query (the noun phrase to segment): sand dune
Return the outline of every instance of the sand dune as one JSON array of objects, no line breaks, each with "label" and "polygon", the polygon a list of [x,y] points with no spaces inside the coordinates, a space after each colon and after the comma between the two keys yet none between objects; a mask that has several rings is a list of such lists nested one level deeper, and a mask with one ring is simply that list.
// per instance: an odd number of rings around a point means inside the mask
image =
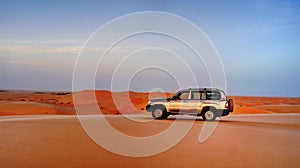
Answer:
[{"label": "sand dune", "polygon": [[[98,105],[102,114],[135,114],[145,111],[145,106],[150,98],[155,98],[168,97],[172,95],[172,93],[162,93],[158,92],[152,93],[124,92],[111,92],[103,90],[91,91],[93,90],[87,90],[85,91],[77,92],[73,93],[69,92],[45,92],[23,91],[4,91],[0,92],[0,115],[18,115],[41,114],[69,114],[73,115],[75,114],[73,97],[81,99],[76,102],[76,106],[89,106],[93,102],[94,94]],[[234,114],[259,114],[282,113],[300,113],[300,98],[263,97],[229,96],[234,100],[235,106]],[[88,110],[85,114],[89,114]]]},{"label": "sand dune", "polygon": [[0,115],[26,115],[45,114],[68,114],[70,111],[73,115],[74,114],[74,110],[66,108],[67,107],[61,107],[51,104],[42,103],[32,102],[1,102],[0,105]]}]

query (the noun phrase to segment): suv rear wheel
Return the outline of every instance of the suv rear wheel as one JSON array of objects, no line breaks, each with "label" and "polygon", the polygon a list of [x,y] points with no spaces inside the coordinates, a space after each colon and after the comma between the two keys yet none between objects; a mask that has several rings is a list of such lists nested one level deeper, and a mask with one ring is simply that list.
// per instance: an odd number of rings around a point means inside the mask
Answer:
[{"label": "suv rear wheel", "polygon": [[210,109],[208,110],[206,110],[202,115],[203,120],[206,121],[214,121],[216,119],[217,115],[217,114],[214,110]]}]

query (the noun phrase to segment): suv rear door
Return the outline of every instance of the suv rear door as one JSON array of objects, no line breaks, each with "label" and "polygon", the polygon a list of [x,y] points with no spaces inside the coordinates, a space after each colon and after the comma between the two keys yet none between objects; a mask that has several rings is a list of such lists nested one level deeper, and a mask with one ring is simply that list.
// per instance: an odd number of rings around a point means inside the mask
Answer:
[{"label": "suv rear door", "polygon": [[202,110],[201,109],[203,103],[203,99],[205,99],[205,92],[203,91],[193,90],[195,91],[191,91],[191,98],[188,103],[190,107],[190,109],[189,110],[193,112],[197,113]]}]

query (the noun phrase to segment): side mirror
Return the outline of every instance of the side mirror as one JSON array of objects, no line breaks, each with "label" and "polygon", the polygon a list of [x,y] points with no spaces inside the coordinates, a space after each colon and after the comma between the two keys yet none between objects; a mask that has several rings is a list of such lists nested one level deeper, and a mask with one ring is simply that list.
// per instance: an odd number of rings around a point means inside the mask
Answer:
[{"label": "side mirror", "polygon": [[170,96],[172,97],[168,97],[167,100],[168,101],[169,101],[174,99],[174,96]]},{"label": "side mirror", "polygon": [[171,100],[177,100],[178,98],[178,97],[174,95],[175,96],[171,96],[170,99]]}]

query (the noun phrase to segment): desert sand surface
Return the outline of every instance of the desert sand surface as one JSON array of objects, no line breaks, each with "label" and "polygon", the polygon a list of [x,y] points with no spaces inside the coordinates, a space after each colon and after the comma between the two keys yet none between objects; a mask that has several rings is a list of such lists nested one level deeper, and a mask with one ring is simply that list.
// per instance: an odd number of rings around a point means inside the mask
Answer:
[{"label": "desert sand surface", "polygon": [[[80,101],[76,102],[76,106],[89,106],[93,100],[94,95],[96,98],[96,102],[102,114],[106,115],[113,114],[137,114],[145,111],[145,107],[149,99],[154,98],[166,98],[172,95],[174,93],[165,93],[157,92],[151,93],[131,92],[113,92],[102,90],[93,91],[89,90],[77,92],[52,92],[30,91],[18,91],[0,90],[0,116],[21,115],[36,115],[34,114],[44,115],[51,114],[76,115],[73,98],[80,97]],[[285,113],[300,113],[300,98],[270,97],[228,96],[233,99],[235,105],[234,114],[262,114]],[[88,110],[85,114],[89,114]]]},{"label": "desert sand surface", "polygon": [[[219,122],[214,132],[204,143],[198,142],[199,134],[205,123],[203,120],[190,116],[171,116],[166,120],[152,120],[151,115],[129,115],[138,120],[143,120],[146,122],[138,122],[128,119],[126,115],[116,115],[80,116],[85,118],[90,122],[97,122],[97,117],[103,117],[117,130],[130,136],[143,137],[154,135],[170,127],[175,121],[181,123],[193,123],[192,128],[180,142],[168,150],[153,156],[143,157],[129,157],[118,155],[106,150],[92,140],[82,128],[77,117],[69,115],[1,116],[0,119],[0,131],[1,135],[0,142],[0,167],[14,168],[17,167],[211,167],[273,167],[300,167],[300,114],[248,114],[244,115],[233,115],[222,118]],[[101,132],[102,128],[98,128],[100,136],[106,136]],[[160,143],[155,146],[150,146],[153,148],[159,147]],[[172,141],[172,139],[166,139],[166,141]],[[132,151],[136,146],[132,145]],[[119,141],[115,139],[111,141]]]},{"label": "desert sand surface", "polygon": [[[166,120],[159,121],[153,120],[150,113],[145,112],[145,106],[150,98],[170,97],[173,93],[162,93],[158,92],[152,93],[125,92],[93,91],[89,90],[77,92],[45,92],[0,90],[0,167],[103,167],[252,167],[300,167],[300,98],[268,97],[229,96],[234,100],[235,108],[233,113],[215,122],[204,122],[201,117],[197,118],[193,116],[171,116]],[[97,144],[81,124],[82,119],[95,126],[95,131],[99,137],[107,136],[111,133],[106,131],[99,124],[105,119],[111,127],[124,135],[135,137],[151,137],[171,128],[174,123],[191,124],[191,129],[181,141],[167,151],[146,157],[130,157],[116,154]],[[205,141],[201,143],[199,139],[201,130],[207,126],[217,126],[212,135]],[[116,143],[116,148],[123,147],[123,142],[113,137],[110,141]],[[159,148],[162,144],[153,142],[145,147],[151,149]],[[101,112],[88,109],[94,101]],[[74,108],[84,107],[85,111],[78,116]],[[133,150],[140,150],[141,146],[133,144],[128,147]],[[166,142],[175,142],[171,136],[162,140]]]}]

